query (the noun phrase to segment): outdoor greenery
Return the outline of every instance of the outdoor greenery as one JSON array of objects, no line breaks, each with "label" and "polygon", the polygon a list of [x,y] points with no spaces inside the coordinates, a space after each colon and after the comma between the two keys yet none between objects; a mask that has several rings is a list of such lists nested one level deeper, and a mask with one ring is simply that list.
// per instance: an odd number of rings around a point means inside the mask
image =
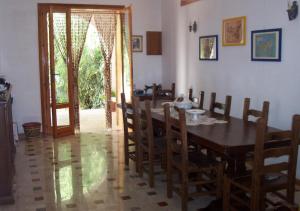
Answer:
[{"label": "outdoor greenery", "polygon": [[[103,64],[104,63],[100,48],[95,48],[91,49],[85,46],[83,50],[82,56],[79,69],[79,79],[78,83],[79,89],[79,95],[80,107],[83,109],[101,108],[104,107],[105,101],[104,85]],[[68,102],[68,86],[67,82],[68,80],[66,63],[60,53],[56,51],[55,65],[56,73],[56,93],[57,103],[63,103]]]},{"label": "outdoor greenery", "polygon": [[92,49],[84,48],[81,60],[79,71],[79,91],[80,107],[84,109],[99,108],[103,107],[105,102],[104,84],[103,65],[104,64],[103,57],[101,53],[99,48]]}]

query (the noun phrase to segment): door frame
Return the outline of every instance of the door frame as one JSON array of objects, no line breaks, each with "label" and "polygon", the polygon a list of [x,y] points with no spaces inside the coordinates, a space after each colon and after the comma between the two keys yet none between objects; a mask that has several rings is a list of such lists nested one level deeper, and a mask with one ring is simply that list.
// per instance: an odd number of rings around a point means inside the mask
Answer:
[{"label": "door frame", "polygon": [[[122,12],[122,11],[127,8],[123,5],[104,5],[82,4],[64,4],[38,3],[38,28],[39,50],[40,88],[41,98],[41,105],[42,127],[42,131],[44,135],[55,135],[53,132],[53,128],[51,125],[51,107],[50,103],[49,74],[49,69],[48,60],[49,58],[48,51],[47,18],[47,13],[49,13],[51,7],[60,8],[67,10],[76,9],[101,9],[118,11]],[[133,79],[132,59],[131,55],[131,76]],[[72,107],[74,110],[74,101],[70,99],[70,103],[72,103]],[[131,90],[133,93],[133,81],[132,79]],[[71,49],[70,45],[67,46]],[[67,51],[71,52],[70,50]]]}]

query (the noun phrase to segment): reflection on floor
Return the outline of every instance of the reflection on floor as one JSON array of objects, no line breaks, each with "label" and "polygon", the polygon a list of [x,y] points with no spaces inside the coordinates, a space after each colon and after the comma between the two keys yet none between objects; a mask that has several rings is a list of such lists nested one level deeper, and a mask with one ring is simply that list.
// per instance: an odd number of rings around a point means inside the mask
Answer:
[{"label": "reflection on floor", "polygon": [[[180,210],[179,198],[167,199],[165,195],[165,181],[163,177],[157,182],[157,186],[154,190],[148,187],[146,178],[139,178],[134,171],[132,166],[125,168],[123,160],[123,134],[116,132],[112,134],[106,134],[82,133],[75,136],[54,140],[50,138],[37,139],[19,142],[17,147],[16,164],[15,198],[17,202],[12,206],[0,206],[0,210],[33,211],[76,210],[80,211],[95,210],[107,210],[112,211],[127,210],[131,211],[144,210]],[[209,198],[204,198],[191,203],[191,207],[196,210],[209,202]]]},{"label": "reflection on floor", "polygon": [[[149,188],[146,178],[139,178],[134,171],[132,163],[130,168],[125,168],[123,158],[123,134],[116,132],[112,134],[108,134],[82,133],[75,136],[54,140],[50,138],[35,139],[33,140],[20,142],[17,147],[16,166],[15,193],[16,204],[12,206],[0,206],[0,211],[36,211],[75,210],[79,211],[98,210],[109,211],[168,210],[173,211],[180,210],[180,201],[175,193],[173,199],[167,199],[165,192],[165,178],[162,177],[158,180],[154,189]],[[189,210],[196,210],[207,205],[212,198],[207,197],[203,197],[192,200],[189,204]]]}]

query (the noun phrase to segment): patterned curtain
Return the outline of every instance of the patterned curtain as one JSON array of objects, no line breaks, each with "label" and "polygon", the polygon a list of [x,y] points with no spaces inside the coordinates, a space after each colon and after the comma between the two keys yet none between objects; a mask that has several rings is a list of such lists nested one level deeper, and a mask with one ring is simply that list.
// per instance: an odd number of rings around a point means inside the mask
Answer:
[{"label": "patterned curtain", "polygon": [[112,125],[112,113],[110,108],[111,102],[111,58],[115,43],[116,25],[116,15],[114,14],[105,14],[95,13],[94,18],[96,25],[97,30],[100,38],[100,43],[101,51],[103,55],[105,64],[104,74],[104,78],[105,82],[104,85],[105,87],[106,103],[105,111],[106,109],[106,127],[111,129]]},{"label": "patterned curtain", "polygon": [[60,52],[60,54],[63,58],[66,63],[67,56],[67,52],[66,35],[66,16],[64,15],[56,15],[53,19],[54,36],[55,42],[54,41],[55,47],[55,52]]},{"label": "patterned curtain", "polygon": [[[72,66],[74,74],[74,87],[72,87],[74,92],[74,100],[73,105],[74,103],[75,117],[75,128],[79,128],[80,124],[79,117],[79,100],[78,95],[79,97],[78,84],[78,76],[79,66],[84,46],[89,25],[92,17],[92,13],[89,13],[77,11],[72,11],[71,16],[71,33],[72,41],[71,39],[72,53]],[[56,16],[54,19],[55,41],[55,49],[60,52],[60,53],[66,64],[67,60],[67,54],[66,31],[66,16],[62,15],[63,16]]]},{"label": "patterned curtain", "polygon": [[73,86],[74,94],[74,100],[75,122],[75,127],[79,129],[80,128],[79,107],[79,97],[78,78],[79,66],[82,54],[82,53],[86,39],[88,28],[92,17],[92,13],[89,12],[89,13],[77,11],[72,11],[71,16],[71,26],[72,48],[72,57],[74,77],[74,88]]}]

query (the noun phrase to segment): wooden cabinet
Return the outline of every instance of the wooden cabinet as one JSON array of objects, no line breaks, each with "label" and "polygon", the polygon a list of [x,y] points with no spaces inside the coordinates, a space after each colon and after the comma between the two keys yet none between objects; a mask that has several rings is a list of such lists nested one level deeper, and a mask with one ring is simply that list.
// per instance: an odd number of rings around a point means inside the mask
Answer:
[{"label": "wooden cabinet", "polygon": [[149,31],[147,33],[146,31],[147,41],[147,55],[162,55],[162,34],[161,32]]},{"label": "wooden cabinet", "polygon": [[12,112],[12,99],[10,95],[10,89],[8,93],[4,99],[0,100],[0,204],[7,204],[14,203],[13,193],[12,190],[14,171],[14,156],[15,152],[14,139],[13,131]]}]

